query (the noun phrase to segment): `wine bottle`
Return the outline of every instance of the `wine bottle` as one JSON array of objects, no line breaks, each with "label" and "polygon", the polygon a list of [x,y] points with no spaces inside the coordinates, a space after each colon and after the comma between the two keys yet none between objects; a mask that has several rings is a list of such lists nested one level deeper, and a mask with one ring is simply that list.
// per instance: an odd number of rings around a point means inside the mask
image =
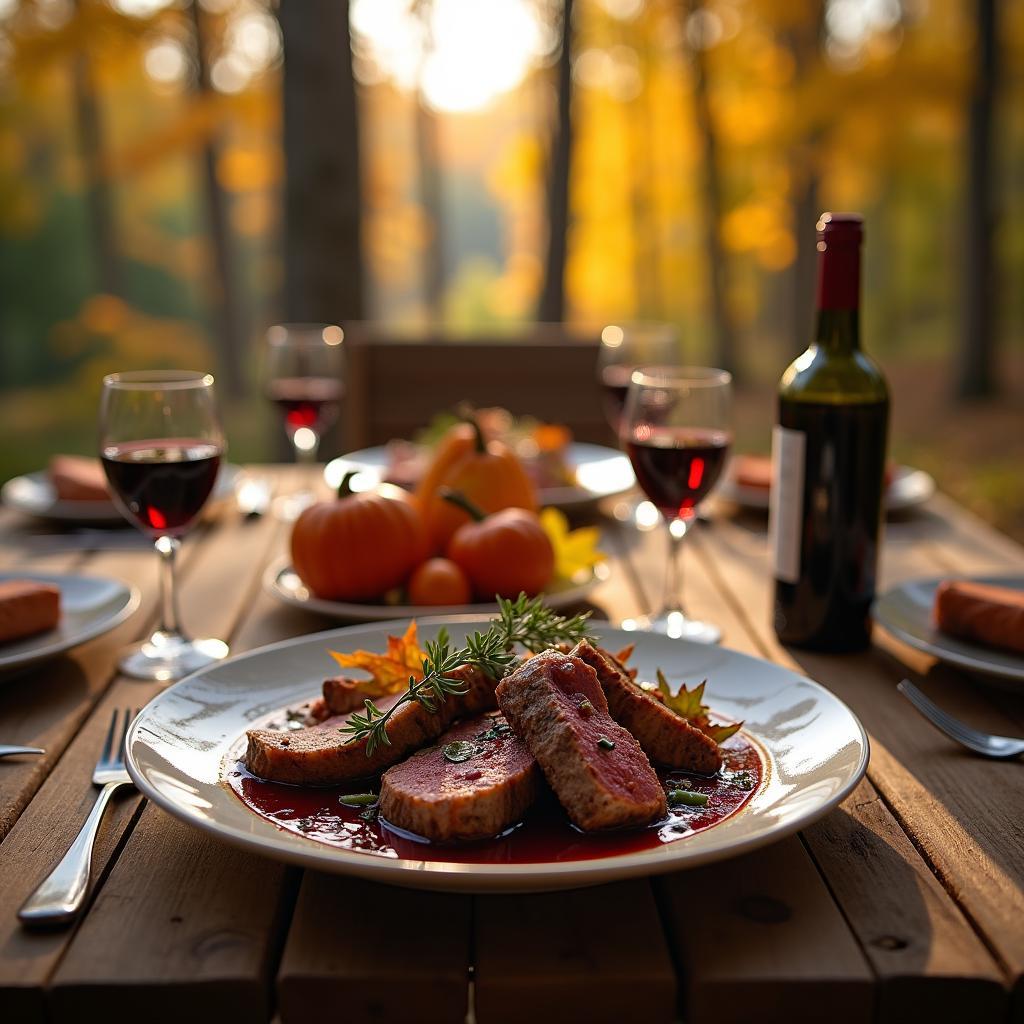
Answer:
[{"label": "wine bottle", "polygon": [[859,347],[860,246],[863,234],[862,218],[855,214],[823,213],[817,225],[818,276],[817,319],[814,341],[784,372],[779,386],[778,421],[773,434],[773,479],[771,493],[771,532],[775,579],[774,628],[782,642],[825,651],[849,651],[863,648],[870,642],[870,609],[874,597],[881,520],[889,406],[888,386],[880,370]]}]

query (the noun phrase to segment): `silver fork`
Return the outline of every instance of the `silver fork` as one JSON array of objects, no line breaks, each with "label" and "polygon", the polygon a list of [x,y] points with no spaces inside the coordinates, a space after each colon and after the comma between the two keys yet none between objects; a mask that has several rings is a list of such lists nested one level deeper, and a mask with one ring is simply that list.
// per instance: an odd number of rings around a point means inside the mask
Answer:
[{"label": "silver fork", "polygon": [[[59,863],[30,896],[18,912],[19,919],[26,925],[55,926],[69,923],[75,918],[85,902],[91,870],[93,848],[103,814],[111,797],[118,788],[133,784],[125,768],[124,751],[126,733],[135,713],[127,709],[114,709],[103,749],[92,777],[92,785],[102,787],[93,807],[75,840]],[[117,724],[121,714],[124,722]]]},{"label": "silver fork", "polygon": [[897,685],[897,689],[938,729],[957,742],[977,753],[990,758],[1001,759],[1010,759],[1024,754],[1024,739],[1020,739],[989,734],[968,726],[946,712],[931,701],[921,690],[905,678]]},{"label": "silver fork", "polygon": [[0,744],[0,758],[8,756],[12,756],[28,754],[44,754],[46,751],[40,748],[24,746]]}]

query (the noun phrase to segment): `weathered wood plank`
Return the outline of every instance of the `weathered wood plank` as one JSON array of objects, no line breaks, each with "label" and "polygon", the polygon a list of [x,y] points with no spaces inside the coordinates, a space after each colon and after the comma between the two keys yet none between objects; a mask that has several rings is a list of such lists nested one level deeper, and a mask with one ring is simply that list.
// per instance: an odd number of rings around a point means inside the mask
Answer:
[{"label": "weathered wood plank", "polygon": [[283,1024],[300,1024],[317,1018],[327,1006],[343,1007],[346,1022],[388,1021],[394,1024],[460,1024],[466,1018],[470,953],[471,902],[468,896],[411,891],[313,872],[305,872],[278,975],[279,1008]]},{"label": "weathered wood plank", "polygon": [[685,977],[684,1018],[689,1024],[744,1024],[752,1020],[790,1024],[821,1021],[824,1006],[830,1021],[842,1024],[872,1020],[875,982],[862,954],[799,839],[791,838],[744,857],[655,880],[665,910],[672,943],[679,953]]},{"label": "weathered wood plank", "polygon": [[[117,678],[100,700],[0,847],[4,870],[0,875],[0,995],[4,1005],[16,1006],[25,1022],[43,1018],[42,989],[75,935],[72,931],[34,935],[21,929],[14,915],[23,901],[64,852],[83,820],[96,794],[89,781],[114,707],[139,707],[162,689],[159,684]],[[212,633],[228,637],[241,612],[249,605],[261,571],[260,557],[280,526],[269,519],[248,528],[250,544],[240,544],[235,531],[212,531],[196,542],[182,569],[181,594],[186,626],[197,624]],[[121,842],[127,834],[141,798],[133,794],[117,800],[103,823],[94,860],[94,878],[100,889]],[[104,558],[125,558],[125,575],[131,577],[132,564],[145,573],[155,557],[150,551],[107,553]],[[153,854],[157,857],[166,856],[166,847]]]},{"label": "weathered wood plank", "polygon": [[550,1020],[570,1020],[594,1022],[632,1020],[654,1023],[673,1020],[676,989],[674,973],[650,887],[645,881],[629,881],[592,889],[534,895],[477,897],[475,901],[474,983],[476,1020],[481,1024]]},{"label": "weathered wood plank", "polygon": [[[946,894],[883,803],[870,803],[871,816],[863,820],[853,809],[864,802],[857,793],[839,811],[814,827],[821,830],[839,829],[844,814],[853,816],[859,830],[861,856],[845,866],[848,872],[844,885],[835,885],[828,869],[822,872],[880,981],[879,1008],[883,1020],[892,1018],[888,1007],[900,1007],[904,992],[935,1006],[935,1020],[957,1020],[959,1002],[944,998],[952,978],[963,979],[966,992],[988,1000],[989,1007],[1005,996],[998,993],[1003,981],[1001,972],[955,904]],[[767,605],[771,581],[764,585],[764,603],[761,607],[737,596],[724,586],[724,579],[734,580],[735,568],[718,557],[719,524],[706,529],[698,529],[692,538],[692,567],[688,574],[694,614],[707,615],[724,628],[727,645],[760,657],[772,654],[766,633],[753,627],[752,616]],[[927,942],[927,956],[918,958],[920,945],[901,956],[872,945],[885,921],[890,935],[899,934],[899,924],[919,926],[918,942]],[[735,525],[731,539],[738,563],[748,558],[747,545],[764,545],[764,536]],[[887,887],[885,901],[879,901],[873,891],[882,876],[899,866],[901,877],[917,880],[916,887]],[[651,548],[638,540],[633,563],[657,565],[658,547]],[[711,588],[718,593],[719,604],[706,592]],[[828,859],[822,854],[818,864],[824,868]],[[751,580],[744,595],[756,584]]]},{"label": "weathered wood plank", "polygon": [[219,843],[148,805],[54,974],[49,989],[49,1018],[56,1022],[104,1019],[115,1007],[117,1019],[137,1019],[163,1024],[268,1020],[270,1013],[269,971],[282,921],[290,905],[286,866]]},{"label": "weathered wood plank", "polygon": [[[906,703],[894,688],[903,667],[890,655],[876,648],[860,654],[838,657],[781,647],[768,625],[771,590],[766,541],[723,520],[708,536],[708,565],[775,660],[794,666],[831,688],[856,711],[872,736],[870,778],[900,823],[1008,973],[1018,1001],[1024,984],[1024,795],[1016,781],[1015,766],[986,761],[956,750]],[[955,684],[956,675],[944,670],[936,675],[940,698],[954,712],[996,731],[1013,732],[1013,722],[991,705],[973,685]],[[890,581],[942,572],[915,543],[912,529],[888,539],[883,559],[883,580]],[[947,544],[964,566],[971,566],[970,538],[957,539],[954,534]]]},{"label": "weathered wood plank", "polygon": [[957,907],[922,860],[870,783],[865,780],[837,811],[807,829],[802,835],[880,981],[877,1012],[878,1024],[897,1024],[914,1016],[951,1024],[967,1020],[1002,1020],[1009,1002],[1002,973]]}]

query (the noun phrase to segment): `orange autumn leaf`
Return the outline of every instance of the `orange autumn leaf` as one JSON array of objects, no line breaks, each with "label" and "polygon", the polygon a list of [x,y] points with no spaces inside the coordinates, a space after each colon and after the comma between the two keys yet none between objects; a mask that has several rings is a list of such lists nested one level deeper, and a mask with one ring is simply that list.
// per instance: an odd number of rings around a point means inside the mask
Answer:
[{"label": "orange autumn leaf", "polygon": [[388,636],[387,653],[381,653],[359,650],[349,653],[330,651],[331,655],[342,668],[356,668],[368,672],[371,679],[359,681],[360,692],[366,697],[372,698],[397,693],[406,688],[411,676],[417,681],[423,678],[423,651],[418,647],[416,622],[412,621],[402,637]]}]

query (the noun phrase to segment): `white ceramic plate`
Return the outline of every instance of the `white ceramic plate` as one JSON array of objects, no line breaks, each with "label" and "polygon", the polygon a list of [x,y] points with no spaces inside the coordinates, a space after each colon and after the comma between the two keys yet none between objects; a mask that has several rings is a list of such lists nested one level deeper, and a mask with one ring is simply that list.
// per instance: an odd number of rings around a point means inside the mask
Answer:
[{"label": "white ceramic plate", "polygon": [[[598,500],[624,493],[634,485],[635,479],[628,458],[616,449],[585,443],[574,443],[569,446],[567,458],[575,470],[577,487],[542,488],[537,495],[541,505],[569,509],[588,505]],[[332,491],[338,488],[346,472],[355,471],[362,475],[353,481],[354,490],[370,490],[382,481],[388,465],[388,451],[383,445],[352,452],[330,461],[325,468],[323,477]]]},{"label": "white ceramic plate", "polygon": [[[1024,657],[1011,652],[987,647],[940,632],[932,623],[932,611],[936,589],[941,579],[928,579],[907,583],[888,591],[876,601],[873,611],[874,620],[899,639],[941,660],[972,672],[1024,683]],[[1006,577],[977,577],[973,581],[1024,590],[1024,576]]]},{"label": "white ceramic plate", "polygon": [[[400,620],[385,624],[356,626],[288,640],[215,664],[170,687],[146,706],[127,734],[128,770],[142,792],[169,813],[222,839],[261,854],[310,867],[415,888],[477,892],[536,891],[593,885],[628,877],[673,871],[734,856],[789,835],[832,810],[859,782],[868,761],[868,740],[854,713],[822,686],[779,666],[724,649],[594,623],[594,631],[613,650],[632,642],[637,645],[631,661],[647,679],[661,666],[674,684],[708,678],[708,697],[715,713],[746,720],[745,730],[763,752],[765,781],[742,809],[716,826],[654,849],[576,861],[517,864],[476,864],[398,859],[334,847],[282,830],[244,805],[223,781],[244,748],[245,729],[274,711],[318,696],[322,679],[333,670],[327,649],[384,649],[387,634],[400,634],[408,623]],[[445,623],[456,641],[488,620],[474,617],[419,620],[421,643]]]},{"label": "white ceramic plate", "polygon": [[140,594],[136,587],[115,579],[88,576],[45,574],[26,572],[0,572],[0,580],[30,580],[57,585],[61,591],[61,620],[55,629],[16,641],[0,645],[0,673],[20,670],[64,652],[113,629],[135,611],[140,601]]},{"label": "white ceramic plate", "polygon": [[[112,501],[86,501],[57,499],[47,471],[39,471],[12,478],[5,482],[0,490],[0,497],[5,505],[24,514],[45,520],[68,523],[122,524],[125,520]],[[223,463],[210,501],[216,501],[231,495],[240,469],[235,464]]]},{"label": "white ceramic plate", "polygon": [[[264,587],[271,595],[288,604],[337,619],[360,622],[376,622],[399,618],[461,614],[488,615],[498,612],[494,602],[465,605],[445,606],[419,606],[372,603],[351,603],[321,599],[312,595],[287,561],[270,565],[264,575]],[[599,582],[607,578],[610,571],[606,564],[600,564],[582,579],[558,582],[546,595],[546,604],[556,608],[567,607],[583,601],[590,590]]]},{"label": "white ceramic plate", "polygon": [[[886,511],[890,513],[905,511],[919,506],[931,498],[936,489],[935,481],[927,472],[905,466],[897,466],[894,470],[892,479],[884,498]],[[769,489],[747,486],[736,482],[732,475],[726,475],[718,486],[716,494],[745,508],[767,511],[769,507]]]}]

